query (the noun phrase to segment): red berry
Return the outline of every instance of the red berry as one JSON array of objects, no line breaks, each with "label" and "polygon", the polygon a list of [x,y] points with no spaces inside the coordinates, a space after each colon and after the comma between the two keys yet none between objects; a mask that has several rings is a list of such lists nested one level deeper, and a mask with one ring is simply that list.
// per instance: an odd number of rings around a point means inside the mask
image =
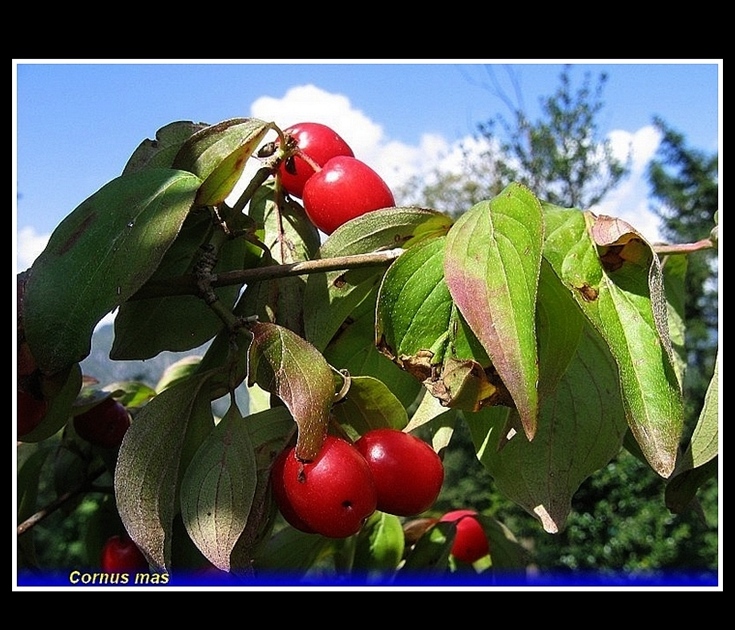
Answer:
[{"label": "red berry", "polygon": [[102,402],[74,418],[74,428],[79,436],[91,443],[106,448],[112,448],[120,445],[125,434],[130,425],[130,417],[125,407],[113,398],[106,398]]},{"label": "red berry", "polygon": [[48,407],[47,401],[35,398],[32,394],[18,388],[17,393],[17,428],[18,438],[27,435],[37,427],[45,417]]},{"label": "red berry", "polygon": [[330,159],[318,173],[314,174],[306,183],[303,193],[304,208],[312,223],[325,234],[330,234],[340,226],[348,221],[371,211],[395,206],[394,196],[388,186],[372,168],[354,157],[341,156]]},{"label": "red berry", "polygon": [[278,459],[282,459],[272,470],[272,486],[276,502],[283,515],[294,527],[334,538],[343,538],[358,533],[365,520],[376,510],[377,496],[374,481],[367,462],[351,444],[339,438],[328,435],[321,450],[315,460],[304,462],[297,458],[294,447],[290,447]]},{"label": "red berry", "polygon": [[355,442],[355,447],[366,459],[374,477],[378,495],[377,509],[394,515],[405,516],[416,515],[430,508],[436,500],[443,484],[444,472],[443,463],[435,451],[423,440],[411,434],[393,429],[385,428],[368,431]]},{"label": "red berry", "polygon": [[307,533],[315,533],[315,530],[310,527],[295,511],[289,499],[286,491],[285,476],[285,468],[286,462],[289,457],[293,457],[293,449],[289,448],[282,451],[274,461],[271,470],[271,487],[274,499],[279,508],[280,512],[287,522],[297,529]]},{"label": "red berry", "polygon": [[457,510],[446,513],[440,518],[440,522],[456,522],[456,532],[451,551],[452,555],[457,559],[471,564],[489,553],[489,544],[484,529],[476,517],[477,513],[472,510]]},{"label": "red berry", "polygon": [[114,573],[145,571],[149,570],[149,565],[144,555],[131,539],[127,536],[114,535],[107,540],[103,547],[101,557],[101,567],[105,572]]},{"label": "red berry", "polygon": [[[338,156],[353,156],[354,154],[350,146],[331,128],[322,124],[310,122],[302,122],[285,129],[284,133],[293,137],[300,151],[320,167],[327,163],[332,158]],[[304,159],[297,154],[280,164],[280,175],[283,188],[291,195],[302,199],[304,186],[309,178],[315,173],[315,169]]]}]

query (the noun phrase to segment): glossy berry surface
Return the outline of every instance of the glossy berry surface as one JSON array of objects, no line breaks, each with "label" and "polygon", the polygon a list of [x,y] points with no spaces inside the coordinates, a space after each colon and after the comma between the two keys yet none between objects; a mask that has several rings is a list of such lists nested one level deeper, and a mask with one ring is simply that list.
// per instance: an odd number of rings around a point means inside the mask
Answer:
[{"label": "glossy berry surface", "polygon": [[371,211],[394,206],[395,202],[392,192],[386,183],[373,169],[363,162],[353,157],[340,156],[330,159],[318,173],[314,174],[306,183],[303,193],[303,206],[310,220],[317,228],[326,234],[330,234],[340,226],[348,221]]},{"label": "glossy berry surface", "polygon": [[33,431],[41,422],[45,417],[48,407],[48,403],[44,400],[39,400],[25,390],[17,389],[17,431],[18,437],[22,437]]},{"label": "glossy berry surface", "polygon": [[339,438],[328,435],[319,454],[313,461],[304,462],[297,458],[294,447],[287,448],[277,459],[272,469],[271,480],[274,498],[284,518],[292,525],[300,530],[335,538],[343,538],[358,533],[365,520],[376,510],[377,494],[372,475],[366,461],[352,445]]},{"label": "glossy berry surface", "polygon": [[[331,128],[322,124],[310,122],[301,122],[284,130],[285,134],[292,136],[300,151],[319,166],[323,166],[331,159],[338,156],[354,156],[353,151],[346,141]],[[297,154],[280,164],[279,170],[283,188],[292,196],[302,198],[304,187],[307,181],[315,172],[313,166]]]},{"label": "glossy berry surface", "polygon": [[102,402],[74,418],[74,428],[78,435],[92,444],[106,448],[112,448],[120,445],[125,434],[130,425],[130,417],[125,407],[113,398],[106,398]]},{"label": "glossy berry surface", "polygon": [[444,466],[438,454],[423,440],[411,434],[397,430],[385,428],[368,431],[355,442],[355,447],[367,461],[375,481],[378,496],[377,509],[397,516],[409,516],[418,514],[430,508],[438,496],[444,480]]},{"label": "glossy berry surface", "polygon": [[458,560],[469,563],[475,562],[489,553],[489,544],[484,529],[476,517],[477,513],[472,510],[457,510],[446,513],[440,518],[440,522],[456,522],[456,533],[450,553]]},{"label": "glossy berry surface", "polygon": [[101,555],[101,567],[105,572],[114,573],[125,573],[141,571],[147,571],[149,567],[148,563],[143,554],[131,539],[127,536],[114,535],[107,540],[103,547]]}]

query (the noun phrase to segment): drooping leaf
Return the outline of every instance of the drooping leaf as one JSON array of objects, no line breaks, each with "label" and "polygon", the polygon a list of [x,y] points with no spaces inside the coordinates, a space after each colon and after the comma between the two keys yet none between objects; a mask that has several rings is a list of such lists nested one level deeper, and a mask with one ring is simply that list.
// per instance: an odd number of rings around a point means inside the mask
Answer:
[{"label": "drooping leaf", "polygon": [[687,255],[676,254],[678,255],[667,255],[662,261],[663,278],[666,301],[668,309],[668,327],[673,355],[673,363],[679,383],[683,383],[687,362],[687,354],[685,344],[685,333],[686,329],[685,316],[686,288],[685,283],[688,265]]},{"label": "drooping leaf", "polygon": [[539,520],[547,532],[556,533],[564,528],[571,506],[571,499],[583,481],[594,472],[608,463],[620,450],[626,429],[624,407],[619,388],[616,365],[605,343],[591,326],[587,325],[579,338],[575,354],[553,392],[546,394],[540,405],[538,430],[532,442],[526,439],[514,411],[496,407],[465,415],[479,459],[492,475],[498,490],[520,505]]},{"label": "drooping leaf", "polygon": [[228,411],[198,449],[188,466],[181,482],[181,506],[183,523],[189,535],[201,552],[214,566],[223,571],[230,571],[230,555],[246,525],[254,499],[257,482],[257,467],[253,443],[246,423],[236,406],[232,404]]},{"label": "drooping leaf", "polygon": [[256,461],[256,483],[252,505],[245,527],[230,556],[230,562],[233,572],[240,574],[251,571],[257,554],[271,534],[278,510],[270,490],[270,471],[273,460],[281,452],[292,436],[295,426],[292,416],[285,407],[278,406],[247,416],[244,420],[250,434]]},{"label": "drooping leaf", "polygon": [[514,401],[527,436],[532,439],[537,429],[538,398],[537,394],[538,364],[535,321],[537,286],[540,270],[544,230],[543,218],[540,203],[530,191],[521,185],[512,184],[494,199],[476,205],[459,218],[448,234],[444,267],[447,285],[452,296],[464,318],[487,352]]},{"label": "drooping leaf", "polygon": [[[322,245],[316,257],[324,259],[373,252],[388,248],[409,247],[425,239],[446,233],[452,223],[450,218],[436,211],[418,208],[393,208],[369,213],[348,222],[333,232]],[[382,266],[361,269],[343,270],[310,275],[306,286],[304,313],[305,337],[322,351],[351,313],[379,283],[386,267]]]},{"label": "drooping leaf", "polygon": [[613,227],[608,223],[598,230],[592,230],[597,220],[593,215],[546,205],[545,213],[548,228],[544,255],[572,295],[586,317],[599,331],[616,360],[629,426],[651,467],[663,477],[669,477],[674,468],[683,425],[683,402],[674,363],[672,344],[667,332],[667,308],[658,260],[646,240],[629,226],[623,230],[617,221]]},{"label": "drooping leaf", "polygon": [[158,395],[139,411],[124,438],[119,451],[114,481],[117,506],[125,528],[152,565],[163,570],[170,569],[174,517],[178,511],[176,502],[180,480],[197,449],[214,427],[208,384],[211,373],[203,373],[179,382]]},{"label": "drooping leaf", "polygon": [[40,368],[46,373],[51,374],[85,358],[90,352],[92,331],[102,318],[133,295],[153,273],[177,235],[192,205],[200,180],[189,173],[167,169],[150,169],[115,178],[86,200],[61,222],[52,235],[47,246],[33,264],[25,291],[24,322],[27,341]]},{"label": "drooping leaf", "polygon": [[256,383],[262,388],[279,398],[287,407],[298,426],[296,452],[299,457],[305,460],[313,459],[319,452],[326,436],[330,410],[335,394],[332,370],[324,358],[313,346],[290,330],[276,324],[260,322],[252,325],[250,329],[253,337],[249,352],[249,368],[248,381],[250,385]]},{"label": "drooping leaf", "polygon": [[151,168],[171,168],[175,157],[182,145],[195,133],[209,126],[205,123],[195,123],[191,121],[178,121],[167,124],[156,132],[155,139],[144,139],[129,159],[122,173],[127,174]]}]

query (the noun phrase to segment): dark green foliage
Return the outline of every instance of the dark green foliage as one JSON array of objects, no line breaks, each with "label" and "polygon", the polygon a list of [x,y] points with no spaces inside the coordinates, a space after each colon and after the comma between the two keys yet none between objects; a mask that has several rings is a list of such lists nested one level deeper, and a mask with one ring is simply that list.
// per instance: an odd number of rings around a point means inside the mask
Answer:
[{"label": "dark green foliage", "polygon": [[[685,138],[658,117],[653,121],[663,136],[656,158],[650,163],[648,175],[652,189],[653,209],[661,219],[661,233],[672,243],[692,243],[708,238],[715,223],[718,207],[718,155],[695,150],[687,146]],[[713,371],[717,347],[718,307],[717,279],[718,275],[718,256],[715,248],[688,255],[685,285],[685,312],[687,362],[688,366],[685,381],[685,392],[688,403],[687,415],[690,425],[701,409],[707,387]]]}]

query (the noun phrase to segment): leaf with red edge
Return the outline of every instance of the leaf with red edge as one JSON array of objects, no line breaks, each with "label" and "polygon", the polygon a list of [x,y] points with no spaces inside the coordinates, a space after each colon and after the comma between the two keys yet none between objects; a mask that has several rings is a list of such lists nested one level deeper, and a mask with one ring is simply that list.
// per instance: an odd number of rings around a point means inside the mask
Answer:
[{"label": "leaf with red edge", "polygon": [[263,389],[278,397],[288,408],[298,426],[296,452],[299,457],[305,460],[313,459],[318,454],[325,439],[331,406],[334,399],[334,381],[332,369],[316,348],[290,330],[276,324],[257,322],[250,327],[253,337],[249,352],[249,367],[248,382],[251,387],[255,382]]},{"label": "leaf with red edge", "polygon": [[484,348],[514,401],[527,437],[532,439],[536,431],[538,408],[537,384],[539,377],[536,332],[536,301],[543,246],[544,226],[540,202],[528,189],[518,184],[512,184],[491,201],[480,202],[459,218],[447,235],[444,269],[446,282],[457,307]]}]

